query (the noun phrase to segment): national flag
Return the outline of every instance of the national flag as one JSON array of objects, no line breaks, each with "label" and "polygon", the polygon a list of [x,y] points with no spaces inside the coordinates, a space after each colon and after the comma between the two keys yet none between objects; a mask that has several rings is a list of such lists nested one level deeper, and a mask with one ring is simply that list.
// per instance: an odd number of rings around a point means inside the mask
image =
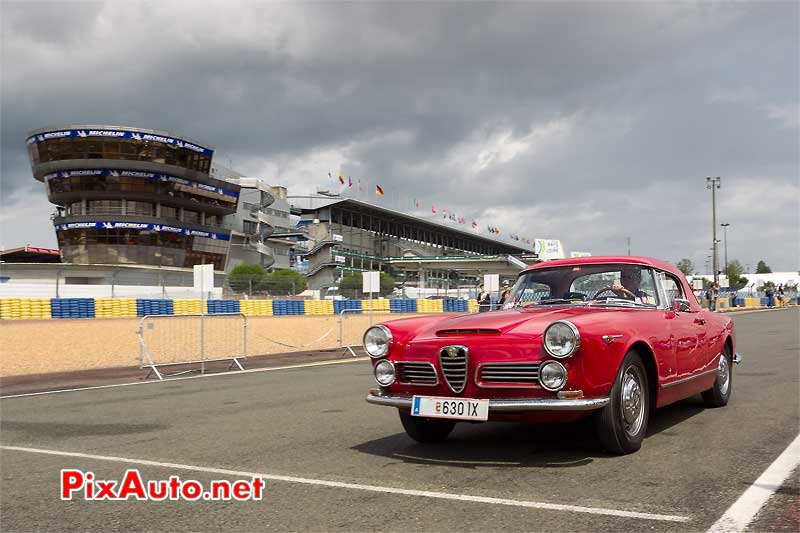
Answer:
[{"label": "national flag", "polygon": [[416,198],[414,201],[415,203],[415,207],[418,208],[420,207],[419,201]]},{"label": "national flag", "polygon": [[328,172],[328,175],[331,182],[333,181],[333,180],[332,176],[330,172]]},{"label": "national flag", "polygon": [[352,187],[353,186],[353,182],[351,177],[348,176],[348,183],[349,181],[348,187]]},{"label": "national flag", "polygon": [[378,185],[376,185],[375,191],[378,196],[380,196],[384,195],[384,192],[382,188]]},{"label": "national flag", "polygon": [[358,180],[358,191],[361,192],[362,190],[361,180],[359,178]]},{"label": "national flag", "polygon": [[432,213],[435,214],[436,214],[436,211],[435,206],[432,205],[431,210]]},{"label": "national flag", "polygon": [[478,223],[474,220],[472,222],[472,228],[475,229],[478,227]]},{"label": "national flag", "polygon": [[345,184],[345,179],[340,173],[338,177],[339,182],[343,185]]}]

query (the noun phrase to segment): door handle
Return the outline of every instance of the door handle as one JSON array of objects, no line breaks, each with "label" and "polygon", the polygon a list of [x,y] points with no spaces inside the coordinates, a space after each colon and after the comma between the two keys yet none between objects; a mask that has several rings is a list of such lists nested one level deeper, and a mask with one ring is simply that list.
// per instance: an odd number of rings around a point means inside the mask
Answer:
[{"label": "door handle", "polygon": [[703,325],[707,322],[706,321],[703,317],[697,317],[694,319],[694,323],[701,325]]}]

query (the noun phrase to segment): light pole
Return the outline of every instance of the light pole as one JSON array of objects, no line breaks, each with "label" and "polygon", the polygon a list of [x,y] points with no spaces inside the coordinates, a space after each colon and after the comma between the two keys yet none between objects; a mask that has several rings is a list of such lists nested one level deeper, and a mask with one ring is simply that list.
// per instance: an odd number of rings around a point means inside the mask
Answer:
[{"label": "light pole", "polygon": [[707,176],[707,189],[712,190],[712,230],[713,252],[713,278],[714,282],[718,282],[718,259],[717,248],[716,227],[716,189],[721,188],[721,177],[712,178]]},{"label": "light pole", "polygon": [[725,270],[725,275],[728,276],[728,263],[727,240],[727,229],[730,225],[730,223],[721,223],[720,226],[723,227],[724,252]]},{"label": "light pole", "polygon": [[631,243],[631,238],[629,235],[627,238],[627,255],[629,256],[631,255],[631,251],[630,247]]}]

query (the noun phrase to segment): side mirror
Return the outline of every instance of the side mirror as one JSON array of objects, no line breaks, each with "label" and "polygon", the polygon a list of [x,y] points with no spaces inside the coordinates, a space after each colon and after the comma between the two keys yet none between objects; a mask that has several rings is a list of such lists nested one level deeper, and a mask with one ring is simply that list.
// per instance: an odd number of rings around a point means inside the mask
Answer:
[{"label": "side mirror", "polygon": [[676,313],[681,312],[687,312],[691,310],[691,305],[688,299],[676,298],[673,301],[671,309]]}]

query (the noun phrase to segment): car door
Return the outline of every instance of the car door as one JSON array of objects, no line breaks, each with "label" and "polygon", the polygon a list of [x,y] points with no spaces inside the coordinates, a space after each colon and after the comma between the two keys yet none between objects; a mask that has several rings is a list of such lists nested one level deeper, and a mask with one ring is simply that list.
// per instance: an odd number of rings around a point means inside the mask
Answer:
[{"label": "car door", "polygon": [[[676,379],[678,380],[690,377],[702,371],[706,367],[707,335],[705,312],[694,304],[691,310],[667,314],[677,366]],[[680,281],[670,274],[661,272],[660,276],[663,289],[666,296],[668,309],[676,298],[690,300],[694,296],[686,294]]]}]

